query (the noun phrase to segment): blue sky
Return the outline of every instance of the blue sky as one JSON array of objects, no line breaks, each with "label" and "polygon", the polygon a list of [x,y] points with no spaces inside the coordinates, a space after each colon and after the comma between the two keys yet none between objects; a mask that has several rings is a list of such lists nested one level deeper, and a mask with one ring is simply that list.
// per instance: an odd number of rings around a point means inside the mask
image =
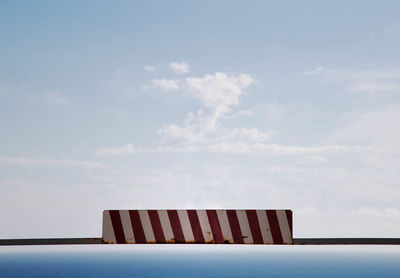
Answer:
[{"label": "blue sky", "polygon": [[301,1],[216,1],[23,1],[1,1],[0,8],[0,238],[32,237],[99,236],[101,232],[101,213],[103,209],[132,208],[289,208],[294,210],[294,232],[297,237],[320,236],[398,236],[400,213],[400,156],[400,26],[398,1]]}]

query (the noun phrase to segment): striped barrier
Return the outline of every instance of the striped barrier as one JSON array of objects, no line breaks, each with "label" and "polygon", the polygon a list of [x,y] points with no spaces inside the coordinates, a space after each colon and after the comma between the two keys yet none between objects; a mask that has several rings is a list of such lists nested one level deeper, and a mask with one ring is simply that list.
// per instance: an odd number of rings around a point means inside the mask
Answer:
[{"label": "striped barrier", "polygon": [[238,244],[293,244],[292,215],[292,210],[105,210],[103,213],[103,228],[102,243],[127,244],[144,243],[212,243],[221,244],[225,243]]}]

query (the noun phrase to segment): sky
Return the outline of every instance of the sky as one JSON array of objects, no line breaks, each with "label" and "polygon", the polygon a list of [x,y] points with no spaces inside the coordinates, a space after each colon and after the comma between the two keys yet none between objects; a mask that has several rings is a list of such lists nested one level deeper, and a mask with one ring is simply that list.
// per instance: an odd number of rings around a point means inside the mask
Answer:
[{"label": "sky", "polygon": [[70,1],[0,1],[0,238],[69,237],[101,237],[102,210],[109,209],[193,208],[248,208],[293,209],[294,237],[400,237],[400,22],[398,1]]}]

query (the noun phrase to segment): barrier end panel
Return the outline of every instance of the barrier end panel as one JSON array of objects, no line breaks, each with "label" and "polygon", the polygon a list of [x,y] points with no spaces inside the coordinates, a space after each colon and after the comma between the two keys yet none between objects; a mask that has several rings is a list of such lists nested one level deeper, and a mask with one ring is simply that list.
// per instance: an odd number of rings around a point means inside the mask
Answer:
[{"label": "barrier end panel", "polygon": [[109,210],[104,210],[103,213],[102,235],[102,243],[111,244],[117,243],[116,240],[113,227],[112,224]]}]

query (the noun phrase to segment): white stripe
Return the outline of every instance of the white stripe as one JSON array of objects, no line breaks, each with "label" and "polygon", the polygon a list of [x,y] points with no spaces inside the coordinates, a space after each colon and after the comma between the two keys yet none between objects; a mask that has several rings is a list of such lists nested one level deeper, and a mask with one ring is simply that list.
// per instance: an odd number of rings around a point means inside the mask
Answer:
[{"label": "white stripe", "polygon": [[148,211],[146,210],[138,210],[139,214],[142,224],[146,240],[147,243],[155,243],[155,237],[153,231],[148,213]]},{"label": "white stripe", "polygon": [[246,244],[250,244],[254,243],[252,236],[248,218],[245,210],[236,210],[237,215],[239,224],[241,231],[244,243]]},{"label": "white stripe", "polygon": [[292,239],[289,225],[285,210],[278,210],[276,211],[279,224],[283,240],[284,243],[287,244],[292,244]]},{"label": "white stripe", "polygon": [[193,233],[188,216],[187,211],[188,210],[177,210],[178,215],[181,225],[185,240],[185,242],[194,242],[194,237]]},{"label": "white stripe", "polygon": [[209,221],[206,210],[198,210],[196,211],[198,216],[201,228],[205,242],[211,242],[213,239],[212,231],[210,226]]},{"label": "white stripe", "polygon": [[228,240],[230,243],[234,243],[234,242],[228,219],[227,216],[226,210],[216,210],[218,218],[221,228],[224,240],[224,241]]},{"label": "white stripe", "polygon": [[167,242],[172,241],[174,240],[174,236],[173,232],[169,219],[168,214],[166,210],[158,210],[158,214],[160,219],[161,224],[164,235],[165,238]]},{"label": "white stripe", "polygon": [[128,210],[119,210],[124,233],[126,242],[129,243],[135,243],[135,240],[131,223],[130,215]]},{"label": "white stripe", "polygon": [[263,238],[263,242],[267,244],[273,244],[273,240],[269,224],[266,212],[265,210],[257,210],[257,215],[260,226],[261,232]]},{"label": "white stripe", "polygon": [[103,232],[102,230],[103,236],[103,240],[107,243],[117,243],[112,224],[110,215],[108,210],[104,210],[106,211],[103,211]]}]

